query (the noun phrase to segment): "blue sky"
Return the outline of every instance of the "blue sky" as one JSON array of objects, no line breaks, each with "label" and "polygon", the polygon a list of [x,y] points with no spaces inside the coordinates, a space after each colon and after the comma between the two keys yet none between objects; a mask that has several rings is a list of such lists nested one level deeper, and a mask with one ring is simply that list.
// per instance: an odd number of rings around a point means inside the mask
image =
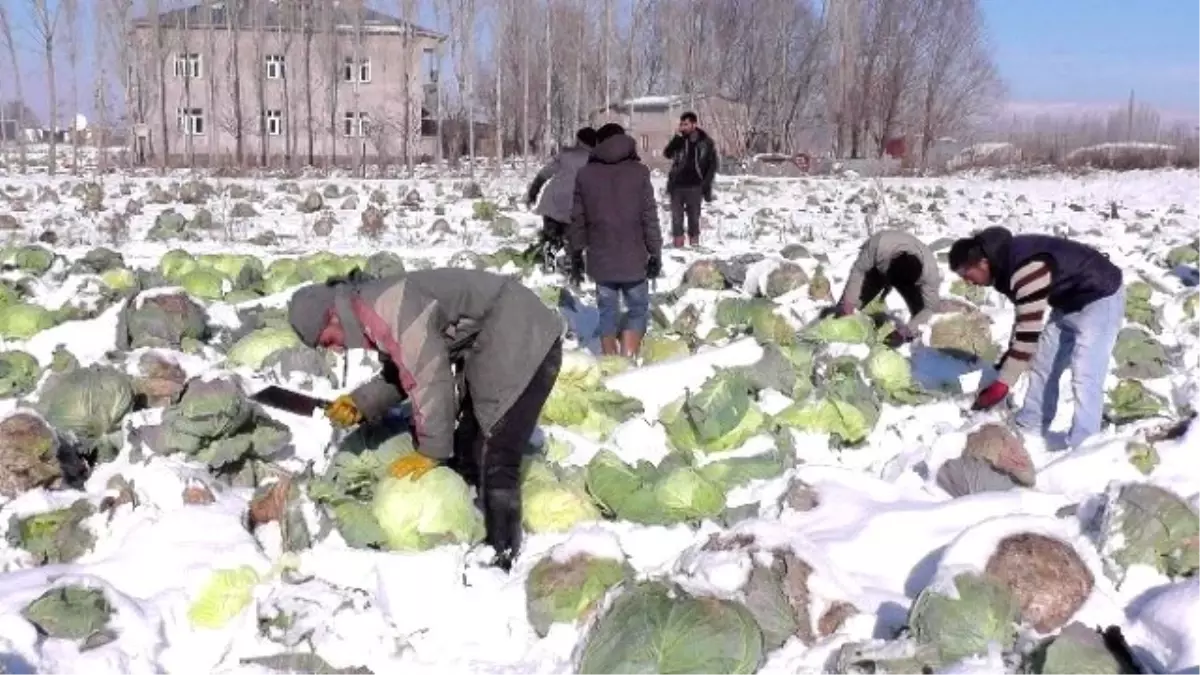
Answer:
[{"label": "blue sky", "polygon": [[[1070,103],[1089,110],[1123,104],[1132,88],[1138,99],[1168,114],[1194,120],[1200,117],[1200,0],[981,0],[998,68],[1008,84],[1010,101],[1023,107],[1067,107]],[[24,85],[32,107],[44,116],[47,106],[44,69],[28,24],[26,3],[9,3],[22,53]],[[92,115],[92,76],[95,68],[91,37],[96,22],[89,15],[97,0],[82,0],[80,64],[80,100],[84,113]],[[67,113],[68,71],[65,55],[59,58],[62,110]],[[0,97],[13,97],[10,77],[0,77]],[[372,3],[394,11],[397,2]]]},{"label": "blue sky", "polygon": [[1200,97],[1200,4],[1198,0],[981,0],[999,71],[1008,83],[1010,100],[1023,103],[1107,103],[1126,100],[1132,88],[1138,99],[1162,109],[1196,118]]}]

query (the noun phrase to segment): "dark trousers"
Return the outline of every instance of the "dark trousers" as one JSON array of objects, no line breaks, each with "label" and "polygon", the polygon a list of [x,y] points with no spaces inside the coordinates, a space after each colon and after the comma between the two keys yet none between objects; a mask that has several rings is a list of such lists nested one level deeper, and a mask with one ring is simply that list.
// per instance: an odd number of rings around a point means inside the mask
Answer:
[{"label": "dark trousers", "polygon": [[469,392],[469,382],[464,389],[455,436],[455,467],[466,480],[479,488],[487,533],[487,542],[495,548],[502,565],[509,564],[519,551],[521,534],[521,511],[520,486],[521,463],[530,439],[537,426],[541,411],[556,381],[562,362],[562,340],[556,340],[522,393],[489,433],[483,433],[475,413]]},{"label": "dark trousers", "polygon": [[543,224],[542,233],[544,238],[550,242],[554,242],[557,248],[561,248],[565,240],[567,224],[556,220],[547,216],[543,216]]},{"label": "dark trousers", "polygon": [[884,274],[873,268],[865,275],[859,300],[859,306],[864,307],[878,297],[883,301],[893,288],[899,293],[910,311],[910,315],[914,316],[925,308],[923,299],[919,288],[915,285],[892,286]]},{"label": "dark trousers", "polygon": [[684,219],[686,214],[687,226],[687,234],[690,238],[697,239],[700,234],[700,218],[703,199],[703,188],[699,186],[689,187],[675,187],[669,192],[671,211],[671,228],[672,238],[684,237]]}]

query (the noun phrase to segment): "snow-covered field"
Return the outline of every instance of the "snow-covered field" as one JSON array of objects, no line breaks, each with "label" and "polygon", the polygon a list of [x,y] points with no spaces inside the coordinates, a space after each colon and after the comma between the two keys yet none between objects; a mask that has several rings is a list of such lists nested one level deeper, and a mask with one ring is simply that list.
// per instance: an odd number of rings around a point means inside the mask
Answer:
[{"label": "snow-covered field", "polygon": [[[903,348],[919,381],[960,381],[967,393],[918,405],[884,405],[870,436],[857,447],[840,447],[826,434],[788,430],[796,461],[778,477],[751,481],[727,492],[741,516],[654,526],[615,520],[579,523],[568,532],[530,534],[511,575],[486,566],[483,546],[445,545],[416,554],[351,548],[337,532],[319,527],[321,509],[302,492],[294,498],[314,534],[311,546],[287,552],[280,522],[246,526],[255,488],[217,478],[195,457],[146,453],[133,442],[138,427],[159,422],[163,411],[153,407],[128,413],[117,430],[117,458],[97,464],[82,489],[37,487],[5,496],[5,472],[18,472],[0,446],[0,570],[0,672],[273,672],[263,655],[316,653],[327,666],[383,672],[575,672],[594,616],[553,626],[541,637],[527,619],[526,578],[540,559],[577,553],[625,559],[638,579],[671,579],[692,594],[741,600],[751,558],[705,545],[732,532],[774,551],[789,549],[809,566],[810,627],[764,653],[757,665],[761,673],[829,672],[844,666],[845,645],[895,638],[918,594],[964,570],[982,573],[1001,539],[1031,532],[1067,543],[1093,580],[1067,617],[1090,628],[1119,626],[1143,670],[1197,673],[1196,518],[1200,500],[1199,429],[1167,441],[1155,434],[1199,406],[1195,260],[1166,259],[1178,245],[1195,245],[1200,219],[1200,173],[1161,171],[995,181],[967,176],[932,179],[722,179],[705,214],[704,250],[666,250],[659,292],[676,288],[696,260],[758,254],[739,289],[691,289],[661,310],[670,323],[690,304],[699,311],[701,337],[714,326],[716,301],[763,291],[786,246],[799,243],[806,251],[787,255],[809,278],[824,274],[836,295],[867,231],[900,226],[930,243],[998,224],[1019,233],[1053,233],[1100,247],[1134,280],[1149,283],[1157,338],[1170,358],[1169,373],[1141,382],[1162,403],[1156,414],[1106,430],[1080,449],[1053,452],[1039,439],[1025,439],[1036,478],[1029,486],[952,498],[935,481],[940,465],[962,454],[968,433],[1008,415],[966,413],[982,368],[935,354],[922,343]],[[119,353],[116,337],[124,300],[104,306],[96,277],[71,265],[98,245],[120,252],[127,267],[153,270],[168,251],[251,254],[264,262],[325,252],[349,257],[392,251],[409,267],[473,264],[472,255],[528,246],[541,222],[522,206],[526,181],[508,173],[478,179],[481,199],[464,197],[466,178],[366,181],[346,178],[288,181],[193,178],[100,177],[99,187],[71,178],[0,176],[0,236],[7,239],[5,280],[26,303],[58,311],[53,324],[25,339],[0,338],[0,352],[26,351],[46,370],[39,388],[0,397],[0,418],[34,407],[64,348],[83,366],[104,362],[135,375],[145,348]],[[702,385],[718,367],[755,364],[764,350],[751,336],[703,339],[694,353],[613,375],[606,386],[642,402],[644,411],[599,442],[548,424],[540,435],[569,442],[568,464],[585,465],[603,447],[628,462],[661,459],[671,453],[658,415],[665,405]],[[1124,542],[1101,531],[1120,487],[1137,482],[1163,487],[1191,509],[1191,532],[1183,535],[1184,574],[1170,576],[1158,565],[1114,561]],[[69,585],[100,589],[112,612],[101,633],[52,638],[28,619],[27,606],[50,589]],[[64,562],[41,564],[13,533],[22,517],[70,506],[83,498],[94,508],[80,524],[95,540]],[[250,600],[221,625],[198,627],[189,609],[217,571],[245,566],[258,573]],[[327,421],[268,412],[291,430],[291,449],[275,464],[295,476],[326,471],[336,440]],[[236,331],[247,307],[284,305],[291,287],[256,298],[236,294],[237,306],[216,298],[233,289],[227,277],[202,299],[214,336]],[[192,378],[232,369],[214,340],[183,350],[158,350]],[[778,314],[800,330],[828,303],[806,284],[774,297]],[[1021,642],[942,662],[945,669],[960,672],[1012,672]],[[999,347],[1008,339],[1011,306],[991,290],[977,302]],[[12,253],[39,238],[61,259],[34,275]],[[347,390],[373,373],[352,358],[346,381],[311,380],[308,386],[323,396]],[[561,276],[532,270],[523,281],[538,290],[562,284]],[[774,415],[792,403],[777,391],[757,401],[763,412]],[[846,618],[825,626],[826,610],[838,603],[852,606]],[[1070,424],[1071,388],[1065,385],[1057,428]],[[233,369],[252,384],[273,376],[245,366]],[[780,440],[762,433],[745,442],[745,453]],[[1132,440],[1152,446],[1153,462],[1130,450]],[[803,508],[790,498],[800,486],[814,501]],[[861,359],[866,346],[837,347]],[[949,272],[942,293],[952,296]]]}]

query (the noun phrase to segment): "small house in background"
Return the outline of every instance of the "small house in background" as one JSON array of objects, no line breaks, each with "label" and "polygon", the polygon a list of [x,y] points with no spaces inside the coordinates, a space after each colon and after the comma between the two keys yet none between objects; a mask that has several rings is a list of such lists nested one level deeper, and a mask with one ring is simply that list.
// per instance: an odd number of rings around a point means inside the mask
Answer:
[{"label": "small house in background", "polygon": [[601,108],[591,113],[590,123],[596,127],[609,122],[620,123],[637,142],[639,155],[645,160],[652,163],[665,162],[661,152],[677,131],[680,115],[689,110],[697,114],[700,125],[712,138],[722,156],[741,156],[745,154],[749,140],[750,126],[747,106],[718,95],[698,95],[644,96],[612,103],[608,108]]}]

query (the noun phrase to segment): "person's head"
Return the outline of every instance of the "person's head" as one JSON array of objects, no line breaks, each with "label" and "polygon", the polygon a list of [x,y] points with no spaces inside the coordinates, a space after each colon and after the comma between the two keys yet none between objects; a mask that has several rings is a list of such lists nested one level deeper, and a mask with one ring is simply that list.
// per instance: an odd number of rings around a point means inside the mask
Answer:
[{"label": "person's head", "polygon": [[992,284],[993,276],[990,262],[987,257],[982,244],[977,237],[969,237],[956,240],[950,248],[948,261],[950,269],[964,280],[976,286],[986,286]]},{"label": "person's head", "polygon": [[344,328],[335,311],[335,292],[332,287],[322,284],[311,284],[297,290],[289,302],[288,311],[289,323],[304,344],[314,348],[321,347],[338,351],[345,349],[347,340]]},{"label": "person's head", "polygon": [[682,114],[680,118],[679,128],[679,132],[686,135],[691,133],[697,128],[698,122],[698,116],[693,112],[689,111]]},{"label": "person's head", "polygon": [[606,123],[597,130],[596,135],[596,145],[597,145],[614,136],[620,135],[625,133],[624,129],[620,124],[614,123]]},{"label": "person's head", "polygon": [[908,253],[901,253],[891,260],[888,266],[887,275],[888,282],[891,286],[899,288],[915,286],[924,272],[922,260],[915,255]]},{"label": "person's head", "polygon": [[594,147],[597,143],[597,131],[590,126],[579,129],[576,133],[576,140],[579,145],[586,147]]}]

